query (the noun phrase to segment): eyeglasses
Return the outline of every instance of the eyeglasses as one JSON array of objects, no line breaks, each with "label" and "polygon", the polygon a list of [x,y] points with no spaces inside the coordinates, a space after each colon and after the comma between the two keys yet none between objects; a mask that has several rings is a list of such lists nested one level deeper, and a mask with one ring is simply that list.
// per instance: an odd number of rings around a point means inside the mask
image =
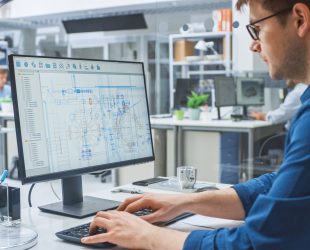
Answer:
[{"label": "eyeglasses", "polygon": [[258,20],[247,25],[246,26],[247,29],[249,33],[253,40],[259,40],[259,34],[260,30],[258,28],[255,24],[256,24],[263,21],[278,15],[282,14],[286,12],[291,11],[292,7],[291,7],[284,9],[271,15],[264,18]]}]

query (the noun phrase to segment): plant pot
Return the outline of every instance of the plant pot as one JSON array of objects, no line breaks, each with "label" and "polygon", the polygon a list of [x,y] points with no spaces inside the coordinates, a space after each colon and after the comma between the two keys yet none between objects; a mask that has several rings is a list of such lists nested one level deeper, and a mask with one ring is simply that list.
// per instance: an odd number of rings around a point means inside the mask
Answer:
[{"label": "plant pot", "polygon": [[184,118],[184,111],[182,110],[176,110],[174,113],[176,117],[177,120],[183,120]]},{"label": "plant pot", "polygon": [[200,116],[200,114],[201,110],[199,108],[195,109],[190,108],[189,111],[189,116],[191,120],[199,120]]}]

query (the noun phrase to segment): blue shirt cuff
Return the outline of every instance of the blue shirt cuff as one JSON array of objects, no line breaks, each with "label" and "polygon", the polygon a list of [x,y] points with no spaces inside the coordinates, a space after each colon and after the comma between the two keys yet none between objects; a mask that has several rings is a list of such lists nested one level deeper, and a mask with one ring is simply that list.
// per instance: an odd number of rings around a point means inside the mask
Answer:
[{"label": "blue shirt cuff", "polygon": [[200,250],[202,249],[215,250],[214,243],[215,245],[215,239],[216,231],[214,230],[210,231],[206,230],[197,230],[191,232],[186,239],[185,244],[184,242],[183,250]]}]

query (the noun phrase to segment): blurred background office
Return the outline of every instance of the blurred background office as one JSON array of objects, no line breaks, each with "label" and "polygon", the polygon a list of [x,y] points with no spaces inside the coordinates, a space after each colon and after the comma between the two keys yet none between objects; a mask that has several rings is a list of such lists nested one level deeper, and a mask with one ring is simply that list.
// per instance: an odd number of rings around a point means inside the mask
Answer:
[{"label": "blurred background office", "polygon": [[8,83],[8,70],[6,69],[1,69],[0,67],[0,98],[7,97],[11,98],[11,88],[9,84]]},{"label": "blurred background office", "polygon": [[[182,165],[192,165],[198,168],[198,178],[206,181],[236,183],[260,174],[276,170],[281,163],[282,149],[268,149],[269,138],[283,128],[283,124],[274,124],[248,120],[248,111],[265,112],[278,108],[284,99],[288,88],[284,81],[274,81],[269,78],[267,67],[257,56],[248,50],[250,40],[245,27],[248,21],[248,14],[241,14],[234,10],[235,0],[166,0],[104,1],[96,0],[87,2],[74,0],[59,1],[13,0],[0,9],[0,65],[3,71],[8,69],[6,55],[13,53],[45,56],[119,60],[144,62],[148,100],[156,158],[155,162],[144,166],[137,166],[116,171],[95,174],[86,178],[113,185],[126,183],[136,180],[159,175],[170,176],[176,174],[176,167]],[[18,157],[15,134],[6,134],[2,144],[3,165],[12,169],[11,176],[18,178],[15,166],[18,162]],[[207,99],[199,109],[198,120],[190,120],[188,98],[193,91],[198,95],[208,95]],[[1,112],[1,126],[14,127],[14,117],[12,112]],[[176,111],[183,115],[178,117],[184,120],[182,124],[177,123]]]},{"label": "blurred background office", "polygon": [[288,80],[286,83],[288,88],[288,92],[282,104],[277,109],[266,112],[268,113],[260,112],[251,112],[249,115],[258,120],[265,120],[269,121],[274,124],[279,123],[286,123],[285,125],[286,129],[288,129],[290,125],[292,119],[293,119],[301,105],[301,101],[300,99],[305,90],[306,90],[307,86],[306,84],[297,82],[293,80]]}]

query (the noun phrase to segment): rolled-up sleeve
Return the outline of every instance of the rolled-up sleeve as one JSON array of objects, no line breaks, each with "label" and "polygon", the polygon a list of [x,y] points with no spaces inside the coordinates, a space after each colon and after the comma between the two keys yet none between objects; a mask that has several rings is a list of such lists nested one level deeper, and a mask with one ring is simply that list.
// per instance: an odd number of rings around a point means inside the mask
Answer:
[{"label": "rolled-up sleeve", "polygon": [[242,226],[237,228],[231,229],[224,228],[211,231],[204,230],[193,231],[187,238],[184,245],[183,250],[212,250],[227,249],[231,250],[252,249],[250,240],[245,230],[244,226]]},{"label": "rolled-up sleeve", "polygon": [[274,180],[276,176],[276,173],[269,173],[261,176],[257,178],[247,181],[247,182],[234,185],[233,187],[237,193],[243,205],[246,214],[247,216],[249,212],[258,196],[258,195],[263,194],[267,194],[271,187]]}]

